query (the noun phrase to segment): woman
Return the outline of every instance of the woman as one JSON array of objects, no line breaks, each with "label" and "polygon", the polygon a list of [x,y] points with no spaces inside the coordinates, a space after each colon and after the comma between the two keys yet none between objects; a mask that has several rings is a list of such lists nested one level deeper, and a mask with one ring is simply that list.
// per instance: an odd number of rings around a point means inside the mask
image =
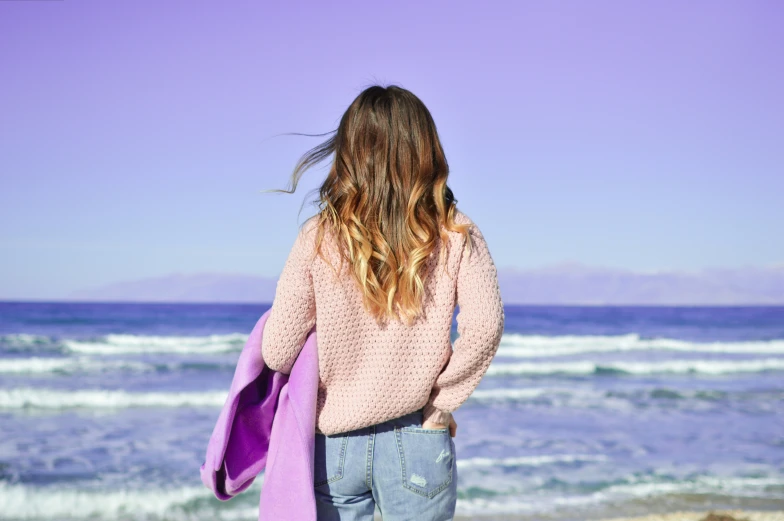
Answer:
[{"label": "woman", "polygon": [[[320,374],[316,417],[315,487],[319,520],[372,520],[376,504],[384,520],[451,520],[455,513],[457,482],[454,440],[457,426],[452,414],[476,388],[495,355],[502,336],[505,317],[494,263],[480,229],[459,209],[447,183],[448,165],[430,112],[414,94],[398,86],[372,86],[361,92],[345,112],[333,137],[305,154],[292,175],[292,194],[303,171],[334,153],[334,160],[319,193],[319,212],[303,223],[279,279],[263,337],[262,355],[267,365],[288,375],[310,329],[316,324]],[[456,303],[459,338],[451,346],[450,333]]]}]

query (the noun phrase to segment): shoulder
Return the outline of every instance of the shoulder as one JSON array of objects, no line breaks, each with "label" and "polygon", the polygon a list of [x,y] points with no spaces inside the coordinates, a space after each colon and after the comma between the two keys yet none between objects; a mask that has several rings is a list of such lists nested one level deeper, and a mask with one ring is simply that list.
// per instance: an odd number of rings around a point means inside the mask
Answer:
[{"label": "shoulder", "polygon": [[462,257],[463,261],[472,264],[481,263],[493,263],[492,257],[489,246],[483,233],[477,223],[465,213],[456,208],[455,215],[455,221],[459,223],[468,225],[468,239],[461,234],[457,233],[460,237],[460,242],[463,253]]},{"label": "shoulder", "polygon": [[298,234],[297,238],[298,242],[305,244],[312,244],[317,234],[320,219],[318,214],[309,218],[298,227]]},{"label": "shoulder", "polygon": [[318,227],[319,221],[319,215],[314,215],[309,218],[301,225],[300,230],[300,235],[308,237],[312,237],[315,233]]},{"label": "shoulder", "polygon": [[[469,226],[469,234],[472,239],[476,239],[483,240],[483,235],[478,226],[476,222],[464,212],[456,207],[454,215],[455,222],[459,224],[465,224]],[[461,237],[463,236],[458,233]]]},{"label": "shoulder", "polygon": [[291,255],[302,258],[308,257],[314,248],[316,231],[318,223],[318,216],[313,216],[297,227],[297,234],[292,246]]},{"label": "shoulder", "polygon": [[454,219],[456,223],[461,224],[473,224],[473,222],[469,216],[459,208],[455,207],[454,215]]}]

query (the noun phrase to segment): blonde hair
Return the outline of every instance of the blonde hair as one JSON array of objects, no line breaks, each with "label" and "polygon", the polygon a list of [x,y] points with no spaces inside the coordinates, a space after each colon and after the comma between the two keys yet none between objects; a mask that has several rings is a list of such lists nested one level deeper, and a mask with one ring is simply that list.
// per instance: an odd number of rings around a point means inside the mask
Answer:
[{"label": "blonde hair", "polygon": [[298,162],[290,179],[291,189],[270,191],[293,193],[303,172],[334,153],[334,158],[326,178],[319,190],[316,249],[321,256],[320,246],[326,229],[333,231],[338,243],[342,268],[344,259],[350,264],[353,277],[361,290],[365,309],[379,321],[394,318],[410,324],[422,313],[428,260],[440,237],[442,244],[449,244],[447,230],[461,233],[470,247],[469,225],[456,223],[455,216],[457,201],[447,183],[449,169],[431,113],[416,96],[402,87],[373,85],[362,91],[348,107],[332,137],[305,153]]}]

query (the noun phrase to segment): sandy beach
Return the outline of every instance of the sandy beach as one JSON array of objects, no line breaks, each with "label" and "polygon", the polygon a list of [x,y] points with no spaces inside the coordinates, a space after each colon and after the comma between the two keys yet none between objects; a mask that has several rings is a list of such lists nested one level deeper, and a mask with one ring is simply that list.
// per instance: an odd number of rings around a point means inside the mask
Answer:
[{"label": "sandy beach", "polygon": [[693,512],[681,511],[663,515],[651,515],[639,517],[628,517],[608,518],[601,521],[784,521],[784,511],[760,511],[738,510],[711,510],[713,511]]},{"label": "sandy beach", "polygon": [[[716,509],[700,511],[678,511],[665,514],[652,514],[643,516],[602,518],[595,521],[784,521],[784,511],[735,510],[722,510]],[[518,515],[500,515],[498,516],[456,516],[454,521],[505,521],[565,519],[571,519],[575,520],[579,518],[566,515],[554,516],[544,515],[540,516]],[[382,519],[377,515],[375,521]]]}]

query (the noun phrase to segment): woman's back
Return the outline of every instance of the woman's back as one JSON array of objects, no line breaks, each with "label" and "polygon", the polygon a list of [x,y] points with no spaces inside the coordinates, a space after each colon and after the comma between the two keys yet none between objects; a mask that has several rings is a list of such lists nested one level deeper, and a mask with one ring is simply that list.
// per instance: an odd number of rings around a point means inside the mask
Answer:
[{"label": "woman's back", "polygon": [[[329,157],[331,165],[319,190],[319,212],[302,226],[283,269],[262,338],[262,356],[270,368],[289,374],[310,330],[316,325],[320,376],[318,388],[314,458],[314,484],[319,521],[372,520],[377,506],[386,520],[440,521],[453,518],[457,497],[457,475],[454,420],[451,415],[471,394],[486,372],[500,344],[505,321],[496,268],[481,231],[460,209],[448,184],[449,166],[431,113],[418,97],[400,86],[373,86],[362,91],[350,104],[333,136],[304,154],[292,174],[292,194],[303,171]],[[450,333],[456,304],[459,338],[451,346]]]},{"label": "woman's back", "polygon": [[[504,314],[495,265],[480,230],[467,215],[455,208],[455,223],[470,225],[471,249],[466,247],[464,234],[448,232],[449,244],[442,258],[440,241],[428,259],[422,315],[410,326],[396,320],[380,324],[363,307],[362,292],[345,267],[333,271],[340,263],[333,236],[326,235],[321,247],[326,260],[315,254],[317,217],[310,218],[300,230],[279,279],[271,313],[265,326],[261,355],[272,369],[289,373],[310,329],[316,324],[320,373],[316,425],[318,432],[329,435],[350,431],[406,415],[424,407],[424,420],[448,425],[451,413],[465,401],[481,380],[498,348],[504,328]],[[455,305],[460,306],[457,318],[459,337],[451,348],[450,334]]]}]

